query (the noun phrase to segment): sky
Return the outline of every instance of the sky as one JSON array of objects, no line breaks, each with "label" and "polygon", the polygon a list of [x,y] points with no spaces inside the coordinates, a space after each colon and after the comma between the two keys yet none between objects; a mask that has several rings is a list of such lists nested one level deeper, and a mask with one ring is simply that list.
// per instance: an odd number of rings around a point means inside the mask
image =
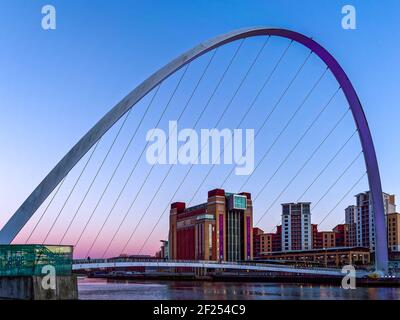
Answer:
[{"label": "sky", "polygon": [[[45,1],[1,0],[0,5],[0,139],[0,228],[5,223],[46,175],[75,143],[107,112],[133,89],[154,72],[185,51],[205,40],[236,29],[254,26],[270,26],[290,29],[312,37],[332,53],[346,72],[360,97],[373,137],[380,167],[383,191],[400,195],[400,180],[397,120],[400,116],[398,87],[400,76],[398,60],[400,49],[396,36],[400,27],[399,17],[400,4],[397,0],[326,1],[172,1]],[[147,211],[146,207],[169,169],[168,165],[157,165],[125,220],[124,215],[151,167],[139,154],[146,144],[145,135],[154,125],[184,71],[183,69],[164,82],[135,137],[133,144],[100,204],[96,204],[131,135],[139,124],[152,95],[146,96],[129,116],[112,153],[75,218],[71,220],[97,169],[120,126],[121,120],[102,139],[81,180],[63,209],[63,205],[89,154],[71,171],[52,204],[38,224],[49,198],[32,218],[14,241],[24,243],[30,234],[29,242],[59,243],[65,229],[72,220],[72,225],[63,242],[74,244],[81,237],[75,252],[83,256],[96,238],[95,244],[90,252],[92,256],[100,256],[121,220],[122,225],[110,248],[109,255],[118,254],[143,213],[147,212],[124,252],[137,253],[160,215],[161,219],[141,253],[153,254],[168,231],[168,212],[163,213],[175,189],[190,167],[182,165],[175,166]],[[312,151],[346,111],[346,102],[340,92],[290,159],[263,190],[263,186],[337,87],[333,78],[328,72],[305,105],[242,190],[238,190],[247,178],[234,176],[228,179],[225,189],[232,192],[249,191],[257,197],[254,208],[254,224],[261,217]],[[316,203],[333,182],[354,158],[355,164],[312,212],[313,223],[317,223],[328,213],[320,228],[329,229],[344,221],[344,207],[354,203],[354,194],[368,189],[365,178],[338,203],[341,198],[365,170],[362,157],[356,158],[361,150],[357,138],[351,140],[332,166],[301,200]],[[324,67],[317,57],[311,56],[303,71],[255,142],[255,162],[261,159],[313,84],[323,73]],[[278,199],[258,225],[269,232],[280,220],[280,202],[295,201],[313,178],[355,129],[351,114],[347,114],[335,132],[284,195]],[[288,44],[286,39],[271,38],[261,53],[245,84],[217,128],[235,128],[258,89]],[[195,129],[216,128],[216,121],[266,39],[255,38],[244,41],[226,78]],[[284,88],[309,53],[306,49],[294,44],[241,128],[259,129],[267,111],[272,109]],[[225,46],[216,53],[208,74],[178,125],[179,129],[192,127],[239,44],[235,42]],[[170,120],[176,120],[211,56],[211,52],[192,63],[158,127],[166,129]],[[211,166],[194,166],[189,178],[174,197],[174,201],[188,201]],[[207,190],[219,187],[232,166],[223,165],[215,167],[191,204],[205,202]],[[352,4],[356,10],[356,30],[343,30],[341,23],[343,5]],[[57,23],[55,30],[42,30],[42,7],[48,4],[55,6]],[[107,215],[135,160],[140,163],[124,194],[107,220]],[[96,235],[105,221],[105,225],[97,240]],[[50,226],[55,225],[47,237]]]}]

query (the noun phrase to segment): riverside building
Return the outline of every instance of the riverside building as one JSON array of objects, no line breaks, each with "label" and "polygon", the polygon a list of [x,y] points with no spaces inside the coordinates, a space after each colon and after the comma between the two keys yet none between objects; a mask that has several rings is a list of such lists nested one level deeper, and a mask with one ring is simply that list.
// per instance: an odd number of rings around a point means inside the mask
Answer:
[{"label": "riverside building", "polygon": [[169,245],[169,258],[180,260],[202,260],[225,261],[240,261],[253,259],[253,207],[250,193],[243,192],[238,194],[228,193],[221,189],[215,189],[208,192],[208,197],[206,202],[188,208],[184,202],[176,202],[171,204],[170,214]]}]

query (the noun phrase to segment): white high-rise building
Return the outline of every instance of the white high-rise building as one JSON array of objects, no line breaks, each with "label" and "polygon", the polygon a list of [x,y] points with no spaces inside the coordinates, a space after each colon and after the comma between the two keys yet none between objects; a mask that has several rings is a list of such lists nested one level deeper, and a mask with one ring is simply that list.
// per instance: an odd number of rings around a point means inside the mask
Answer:
[{"label": "white high-rise building", "polygon": [[303,250],[312,250],[312,234],[311,221],[310,202],[301,202],[299,203],[286,203],[282,204],[282,251]]}]

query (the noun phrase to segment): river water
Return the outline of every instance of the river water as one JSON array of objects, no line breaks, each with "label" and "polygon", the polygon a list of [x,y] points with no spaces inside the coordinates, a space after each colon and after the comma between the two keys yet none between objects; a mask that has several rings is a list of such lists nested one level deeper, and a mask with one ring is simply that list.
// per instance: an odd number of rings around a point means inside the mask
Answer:
[{"label": "river water", "polygon": [[231,299],[248,300],[246,299],[269,300],[307,300],[322,299],[326,300],[353,299],[400,300],[400,288],[375,288],[359,287],[353,290],[345,290],[337,286],[309,284],[290,284],[268,283],[252,282],[254,283],[232,282],[185,281],[109,281],[102,279],[79,278],[78,283],[79,299],[86,300],[167,300],[172,299],[195,300],[211,300],[216,299],[220,300]]}]

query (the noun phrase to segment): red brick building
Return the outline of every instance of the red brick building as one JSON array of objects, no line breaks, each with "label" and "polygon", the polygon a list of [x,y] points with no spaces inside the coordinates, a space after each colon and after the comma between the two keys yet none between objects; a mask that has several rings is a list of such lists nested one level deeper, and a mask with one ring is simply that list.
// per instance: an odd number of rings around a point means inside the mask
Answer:
[{"label": "red brick building", "polygon": [[278,225],[276,233],[266,233],[261,229],[257,227],[253,228],[253,253],[254,257],[260,257],[269,253],[282,251],[281,250],[282,225]]},{"label": "red brick building", "polygon": [[346,224],[338,224],[333,230],[333,231],[335,234],[335,239],[336,247],[349,247],[351,246],[350,235],[350,225]]},{"label": "red brick building", "polygon": [[222,189],[215,189],[208,192],[208,197],[207,202],[199,205],[187,208],[185,202],[176,202],[171,204],[170,217],[169,244],[169,259],[190,260],[215,260],[230,261],[249,260],[253,258],[253,229],[252,222],[253,210],[252,206],[251,195],[245,192],[238,194],[227,193]]},{"label": "red brick building", "polygon": [[312,244],[313,249],[318,249],[320,247],[321,243],[318,243],[318,226],[317,224],[313,224],[311,225],[312,233],[312,238],[313,246]]},{"label": "red brick building", "polygon": [[255,257],[260,256],[261,251],[262,253],[261,244],[261,235],[265,233],[264,232],[262,229],[255,227],[253,229],[253,256]]}]

